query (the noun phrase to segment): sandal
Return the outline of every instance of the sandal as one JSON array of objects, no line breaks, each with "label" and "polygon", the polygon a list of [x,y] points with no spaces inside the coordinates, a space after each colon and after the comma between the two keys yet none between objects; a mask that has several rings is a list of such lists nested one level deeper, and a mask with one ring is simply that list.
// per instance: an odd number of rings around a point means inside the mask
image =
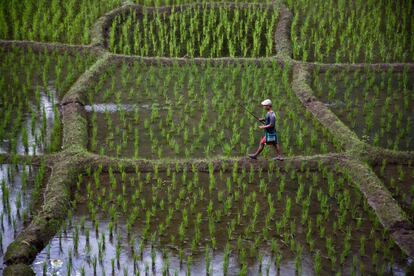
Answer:
[{"label": "sandal", "polygon": [[250,159],[257,160],[257,156],[256,156],[253,154],[248,154],[248,156]]}]

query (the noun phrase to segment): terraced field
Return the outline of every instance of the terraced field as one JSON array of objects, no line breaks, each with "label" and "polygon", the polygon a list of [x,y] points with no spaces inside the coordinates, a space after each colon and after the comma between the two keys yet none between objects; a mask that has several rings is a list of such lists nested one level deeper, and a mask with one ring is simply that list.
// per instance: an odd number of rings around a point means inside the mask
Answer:
[{"label": "terraced field", "polygon": [[[0,138],[0,178],[2,202],[0,209],[0,273],[6,275],[91,275],[112,274],[135,275],[277,275],[409,275],[413,273],[414,243],[413,209],[414,179],[413,101],[413,4],[409,1],[277,1],[196,2],[189,0],[95,1],[71,0],[63,1],[2,2],[0,8]],[[266,149],[256,161],[245,156],[255,150],[262,135],[257,122],[240,105],[261,117],[260,101],[271,98],[276,115],[276,127],[284,157],[283,161],[272,160],[273,151]]]}]

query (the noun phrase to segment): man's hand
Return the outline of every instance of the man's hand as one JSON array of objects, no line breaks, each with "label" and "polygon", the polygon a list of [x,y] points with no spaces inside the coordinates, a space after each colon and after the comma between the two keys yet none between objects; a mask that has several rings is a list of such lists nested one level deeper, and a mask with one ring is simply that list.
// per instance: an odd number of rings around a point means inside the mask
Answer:
[{"label": "man's hand", "polygon": [[261,125],[257,127],[259,127],[259,129],[265,129],[267,127],[263,125]]},{"label": "man's hand", "polygon": [[259,118],[259,121],[263,123],[265,122],[265,118]]}]

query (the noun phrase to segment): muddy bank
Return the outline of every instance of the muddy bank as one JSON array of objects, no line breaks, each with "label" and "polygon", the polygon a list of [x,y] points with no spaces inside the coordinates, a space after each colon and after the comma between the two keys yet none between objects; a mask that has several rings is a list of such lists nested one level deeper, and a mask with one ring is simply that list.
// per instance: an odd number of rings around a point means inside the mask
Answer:
[{"label": "muddy bank", "polygon": [[296,64],[293,69],[292,89],[305,107],[316,117],[318,121],[328,129],[339,141],[343,141],[343,146],[348,150],[358,153],[364,149],[364,143],[360,141],[357,135],[352,131],[327,107],[321,102],[316,99],[310,86],[310,74],[303,66]]},{"label": "muddy bank", "polygon": [[102,49],[90,46],[80,45],[75,45],[53,42],[42,42],[32,41],[10,40],[0,40],[0,48],[7,49],[18,48],[32,51],[36,53],[54,53],[74,55],[81,53],[87,55],[98,56],[102,53]]},{"label": "muddy bank", "polygon": [[30,264],[36,256],[46,245],[59,229],[61,221],[66,218],[67,212],[70,207],[70,199],[71,195],[70,188],[74,183],[79,170],[77,163],[78,156],[74,155],[72,156],[66,155],[57,160],[53,168],[44,193],[44,201],[41,209],[31,222],[16,238],[9,246],[4,257],[5,262],[7,265],[23,263],[24,264]]},{"label": "muddy bank", "polygon": [[396,243],[410,258],[414,257],[414,225],[410,222],[406,213],[401,208],[397,201],[393,198],[391,194],[384,184],[368,166],[358,161],[349,159],[344,159],[342,164],[347,167],[352,178],[366,198],[368,203],[375,212],[384,228],[388,230]]},{"label": "muddy bank", "polygon": [[379,72],[384,71],[390,71],[395,73],[398,72],[403,72],[405,69],[409,72],[414,72],[414,63],[358,63],[354,64],[346,63],[330,63],[332,64],[324,63],[301,62],[297,62],[305,66],[310,70],[316,70],[321,73],[328,71],[335,70],[341,71],[343,70],[351,73],[356,71],[365,70],[370,70]]},{"label": "muddy bank", "polygon": [[161,57],[146,57],[130,55],[115,54],[111,54],[112,60],[117,63],[122,62],[134,62],[139,61],[146,65],[166,66],[177,65],[181,66],[194,64],[197,65],[203,65],[207,64],[212,66],[233,65],[238,65],[247,66],[251,65],[260,66],[266,66],[271,65],[275,63],[284,68],[286,63],[284,59],[277,57],[251,58],[233,58],[229,57],[213,58],[199,58]]},{"label": "muddy bank", "polygon": [[4,269],[3,275],[6,276],[15,276],[17,275],[22,276],[30,276],[35,275],[30,265],[24,264],[16,264],[8,266]]},{"label": "muddy bank", "polygon": [[63,134],[63,148],[64,150],[72,148],[81,149],[86,149],[87,145],[88,138],[87,129],[87,125],[85,112],[83,106],[78,103],[71,103],[62,106],[62,112]]},{"label": "muddy bank", "polygon": [[85,93],[89,87],[93,85],[99,78],[104,71],[110,64],[109,60],[111,55],[109,53],[105,53],[85,72],[84,72],[70,88],[69,90],[65,95],[62,100],[62,105],[65,105],[69,103],[78,103],[82,105],[85,105],[87,95]]},{"label": "muddy bank", "polygon": [[293,15],[290,11],[286,6],[282,5],[280,9],[280,14],[276,30],[274,36],[276,51],[278,57],[285,57],[292,58],[292,47],[290,37],[290,33]]},{"label": "muddy bank", "polygon": [[134,159],[114,158],[90,153],[86,153],[84,161],[86,166],[94,168],[102,167],[105,172],[110,167],[116,170],[121,168],[127,172],[133,172],[137,171],[146,172],[150,172],[156,170],[163,172],[171,169],[181,171],[190,171],[195,170],[201,172],[208,172],[211,166],[215,172],[222,170],[226,172],[232,171],[235,167],[239,171],[247,169],[252,169],[255,171],[266,171],[278,168],[289,169],[294,168],[298,170],[303,170],[308,169],[311,171],[316,171],[322,166],[330,166],[335,164],[339,160],[345,157],[341,154],[332,154],[308,156],[301,156],[287,157],[282,161],[277,161],[259,158],[258,160],[252,160],[246,157],[236,158],[224,158],[226,157],[211,159],[170,159],[156,160]]}]

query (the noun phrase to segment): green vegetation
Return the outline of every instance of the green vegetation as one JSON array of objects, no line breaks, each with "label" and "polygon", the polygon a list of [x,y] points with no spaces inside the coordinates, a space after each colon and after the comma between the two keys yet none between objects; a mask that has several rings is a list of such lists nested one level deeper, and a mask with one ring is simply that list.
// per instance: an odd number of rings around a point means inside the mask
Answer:
[{"label": "green vegetation", "polygon": [[[224,1],[222,0],[133,0],[134,3],[146,6],[153,6],[157,7],[164,6],[179,5],[183,4],[200,3],[222,2]],[[225,1],[225,2],[246,3],[267,3],[276,2],[278,1],[264,0],[234,0],[230,1]]]},{"label": "green vegetation", "polygon": [[0,39],[19,40],[31,40],[53,42],[63,42],[73,44],[90,44],[90,33],[89,31],[97,19],[106,12],[121,5],[121,0],[103,0],[98,1],[80,0],[67,0],[63,1],[55,0],[32,0],[28,1],[12,0],[0,0]]},{"label": "green vegetation", "polygon": [[[16,233],[20,232],[23,227],[24,223],[28,221],[33,213],[37,211],[38,205],[42,195],[42,190],[47,177],[48,172],[43,161],[38,168],[27,164],[24,165],[15,163],[13,164],[0,164],[0,196],[1,200],[0,209],[0,223],[1,227],[0,236],[0,252],[4,252],[8,245],[14,240]],[[0,263],[3,264],[3,254],[0,254]],[[2,273],[2,268],[0,265],[0,273]]]},{"label": "green vegetation", "polygon": [[354,130],[362,139],[376,146],[399,150],[414,150],[414,113],[412,112],[414,108],[414,90],[413,73],[408,73],[406,69],[401,73],[394,73],[390,71],[377,72],[365,69],[353,72],[342,71],[338,72],[331,70],[321,74],[316,70],[314,74],[313,85],[316,96],[322,100],[338,115],[340,119]]},{"label": "green vegetation", "polygon": [[[301,273],[314,267],[317,274],[331,274],[335,272],[363,274],[392,273],[393,269],[404,269],[404,257],[380,225],[376,217],[345,171],[338,167],[333,170],[320,166],[317,173],[311,173],[308,168],[301,171],[289,168],[284,172],[275,167],[268,172],[256,172],[248,169],[238,170],[237,166],[230,168],[231,173],[226,173],[222,170],[214,174],[212,163],[208,173],[171,171],[160,173],[155,166],[152,173],[128,173],[120,166],[120,173],[114,173],[112,167],[106,175],[100,168],[96,171],[86,170],[86,175],[79,175],[74,205],[75,211],[70,213],[68,222],[50,245],[36,260],[40,271],[43,262],[57,258],[71,261],[62,269],[76,273],[77,269],[89,274],[105,271],[143,273],[148,270],[154,273],[214,273],[221,274],[229,269],[229,259],[233,263],[231,272],[245,275],[249,272],[254,274],[267,270],[273,275],[280,270]],[[296,266],[288,268],[288,262],[294,262]]]},{"label": "green vegetation", "polygon": [[236,57],[247,57],[270,56],[275,55],[274,46],[274,32],[276,27],[279,10],[277,8],[265,9],[252,8],[236,9],[221,7],[223,8],[192,8],[181,11],[173,9],[171,13],[135,13],[116,17],[109,33],[109,49],[117,53],[132,54],[144,56],[199,57],[220,57],[225,56]]},{"label": "green vegetation", "polygon": [[413,164],[410,163],[406,165],[387,164],[386,160],[383,160],[380,166],[374,166],[374,170],[384,183],[391,192],[394,198],[398,201],[400,205],[407,213],[410,217],[411,221],[414,221],[414,169]]},{"label": "green vegetation", "polygon": [[339,0],[317,0],[288,0],[287,2],[294,15],[291,35],[293,47],[294,59],[306,61],[316,61],[328,63],[348,62],[352,63],[363,62],[369,63],[378,62],[405,62],[414,61],[414,41],[412,37],[414,30],[414,6],[412,1],[408,0],[393,1],[379,0],[357,0],[353,1]]},{"label": "green vegetation", "polygon": [[0,128],[1,152],[37,155],[35,153],[52,152],[60,150],[61,136],[61,128],[60,115],[57,104],[74,81],[94,60],[90,57],[85,57],[79,54],[73,56],[66,54],[61,55],[53,52],[36,53],[16,48],[10,50],[0,49],[0,88],[2,92],[0,98],[0,111],[1,117]]},{"label": "green vegetation", "polygon": [[[350,1],[285,1],[294,14],[291,30],[293,61],[286,56],[275,58],[277,48],[290,53],[285,27],[290,25],[290,13],[279,14],[283,2],[253,1],[262,5],[235,5],[228,3],[205,5],[206,0],[106,0],[102,1],[72,0],[0,1],[0,39],[90,44],[92,25],[105,13],[126,4],[139,3],[148,8],[127,5],[102,19],[93,42],[101,47],[75,47],[64,45],[4,41],[0,43],[0,224],[0,275],[33,269],[37,274],[58,275],[144,274],[149,275],[264,275],[288,274],[343,275],[372,275],[409,274],[412,270],[412,223],[414,219],[414,163],[406,161],[411,153],[387,151],[393,162],[377,164],[383,147],[395,150],[414,150],[414,80],[410,67],[384,65],[356,70],[354,66],[307,65],[299,61],[338,62],[412,62],[414,58],[414,9],[411,1],[360,0]],[[272,99],[277,131],[285,161],[250,160],[246,154],[255,150],[263,134],[254,118],[238,105],[242,104],[261,118],[265,114],[259,102],[267,98]],[[366,147],[352,136],[352,150],[343,152],[346,139],[335,139],[348,130],[312,96],[320,100],[363,140],[376,147]],[[300,66],[301,71],[292,88],[292,66]],[[307,86],[307,70],[313,70],[311,89]],[[154,8],[186,3],[199,3],[193,6]],[[274,153],[268,149],[263,154],[267,160]],[[50,243],[39,253],[41,247],[54,235]],[[3,270],[3,254],[9,266]],[[66,93],[64,107],[59,105]],[[21,230],[30,223],[28,231]]]},{"label": "green vegetation", "polygon": [[340,150],[341,146],[303,107],[291,90],[289,82],[289,68],[281,69],[277,64],[256,66],[229,66],[225,65],[215,66],[210,65],[202,66],[189,65],[181,66],[150,66],[137,62],[129,64],[124,63],[111,66],[89,93],[92,112],[89,116],[90,122],[90,149],[96,153],[143,158],[184,157],[188,158],[220,155],[233,156],[242,156],[256,148],[263,133],[258,127],[258,123],[242,110],[238,103],[246,104],[248,108],[260,115],[265,112],[252,99],[262,99],[272,95],[274,102],[280,139],[286,155],[324,153]]}]

